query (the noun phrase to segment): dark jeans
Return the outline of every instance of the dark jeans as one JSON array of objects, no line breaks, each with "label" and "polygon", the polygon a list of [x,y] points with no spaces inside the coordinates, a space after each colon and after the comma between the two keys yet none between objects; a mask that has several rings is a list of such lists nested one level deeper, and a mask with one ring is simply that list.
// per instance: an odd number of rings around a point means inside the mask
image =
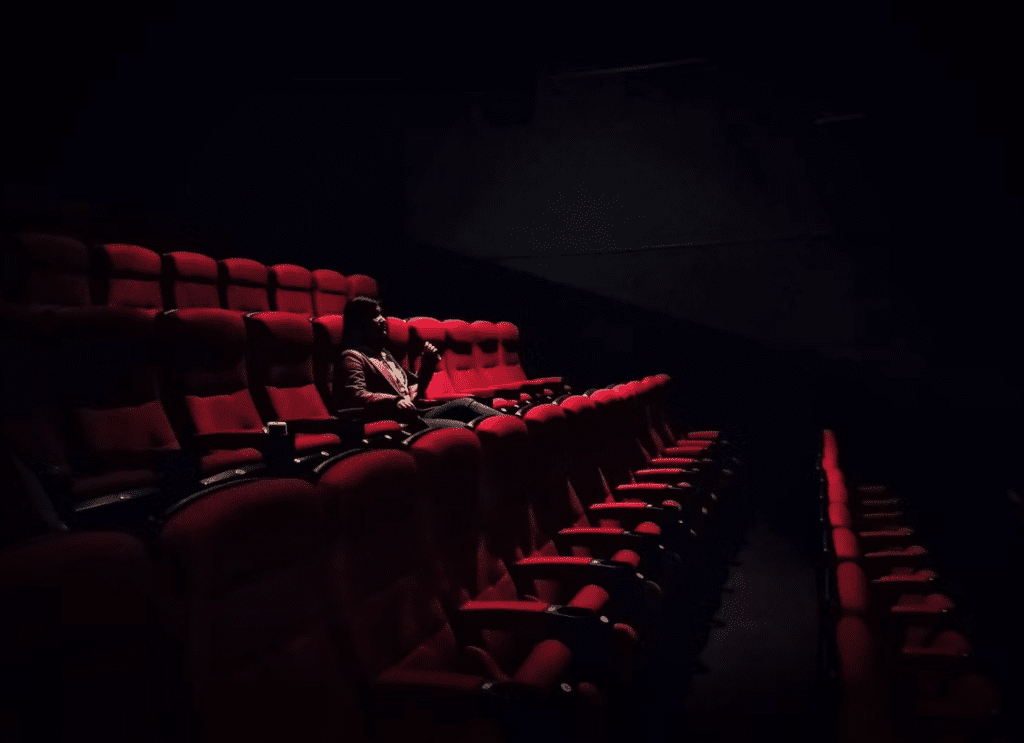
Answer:
[{"label": "dark jeans", "polygon": [[471,398],[463,398],[454,400],[420,411],[419,418],[423,425],[430,428],[460,428],[482,416],[502,415],[500,412]]}]

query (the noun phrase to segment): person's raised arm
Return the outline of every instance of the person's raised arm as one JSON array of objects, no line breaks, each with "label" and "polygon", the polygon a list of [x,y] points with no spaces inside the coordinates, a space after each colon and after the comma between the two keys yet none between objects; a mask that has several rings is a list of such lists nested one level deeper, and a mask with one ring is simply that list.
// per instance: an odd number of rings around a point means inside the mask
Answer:
[{"label": "person's raised arm", "polygon": [[410,386],[410,393],[415,401],[419,401],[423,399],[425,395],[440,359],[440,355],[436,347],[429,342],[425,342],[423,347],[422,358],[419,376],[415,392]]}]

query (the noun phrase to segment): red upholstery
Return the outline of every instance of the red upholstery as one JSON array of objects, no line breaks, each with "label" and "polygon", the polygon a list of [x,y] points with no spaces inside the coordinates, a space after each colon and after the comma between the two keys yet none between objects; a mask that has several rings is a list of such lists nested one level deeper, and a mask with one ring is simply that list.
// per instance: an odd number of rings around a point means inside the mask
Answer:
[{"label": "red upholstery", "polygon": [[[376,450],[348,456],[323,475],[316,487],[327,507],[330,539],[327,579],[333,620],[362,680],[374,696],[405,692],[428,698],[440,694],[472,704],[487,680],[545,691],[555,688],[572,658],[565,647],[555,641],[542,642],[518,668],[501,665],[484,650],[472,651],[459,646],[443,606],[447,591],[436,582],[430,526],[441,523],[433,514],[427,488],[419,487],[414,455],[394,450]],[[391,721],[385,737],[389,740],[426,740],[439,722],[428,715]],[[471,468],[474,449],[462,430],[450,430],[454,438],[443,436],[434,441],[456,440],[454,458]],[[425,445],[418,453],[429,468],[434,457],[446,458],[446,446]],[[468,471],[455,471],[454,480],[468,479]],[[427,479],[448,476],[438,470]]]},{"label": "red upholstery", "polygon": [[418,372],[423,343],[429,342],[436,347],[441,354],[435,373],[425,393],[427,399],[440,399],[458,397],[463,396],[456,393],[453,383],[449,376],[445,351],[447,344],[447,335],[446,330],[442,323],[436,319],[424,317],[416,317],[408,320],[407,325],[410,332],[410,363]]},{"label": "red upholstery", "polygon": [[340,407],[341,400],[334,396],[334,374],[338,357],[342,350],[340,346],[344,328],[343,315],[336,314],[319,316],[312,321],[315,347],[313,359],[315,381],[323,399],[328,402],[333,409]]},{"label": "red upholstery", "polygon": [[313,307],[315,316],[332,315],[342,315],[347,301],[350,289],[350,282],[346,277],[336,271],[328,269],[319,269],[312,271],[313,287]]},{"label": "red upholstery", "polygon": [[172,669],[173,681],[187,684],[195,691],[191,704],[201,741],[237,739],[265,742],[287,740],[363,740],[363,721],[353,683],[342,673],[338,649],[327,624],[324,570],[326,551],[324,504],[312,485],[299,480],[269,479],[238,485],[198,500],[172,516],[153,544],[172,590],[168,602],[168,618],[181,638],[185,655],[182,669]]},{"label": "red upholstery", "polygon": [[474,365],[473,346],[477,338],[477,332],[470,323],[460,320],[447,320],[442,323],[446,333],[446,340],[442,354],[447,374],[455,391],[463,392],[485,389],[489,383]]},{"label": "red upholstery", "polygon": [[98,246],[99,261],[101,269],[98,293],[94,292],[100,303],[110,307],[123,307],[143,310],[154,316],[163,309],[160,281],[162,269],[160,256],[147,248],[124,244],[108,244]]},{"label": "red upholstery", "polygon": [[[178,430],[188,437],[198,434],[231,433],[263,434],[263,424],[249,391],[245,357],[246,334],[241,315],[237,311],[216,309],[184,309],[161,316],[159,320],[160,336],[167,353],[168,393],[169,410]],[[202,477],[262,461],[262,455],[258,448],[251,446],[234,449],[211,448],[200,443],[193,443],[199,452]]]},{"label": "red upholstery", "polygon": [[288,264],[279,264],[270,268],[271,305],[273,310],[298,314],[308,318],[314,316],[313,299],[314,280],[310,271],[300,266]]},{"label": "red upholstery", "polygon": [[266,266],[253,260],[242,258],[221,259],[218,263],[218,279],[221,307],[245,313],[270,310],[269,287],[269,271]]},{"label": "red upholstery", "polygon": [[126,533],[86,531],[76,533],[45,535],[0,551],[0,604],[3,608],[0,638],[0,659],[5,675],[18,680],[7,692],[3,732],[13,740],[103,740],[115,743],[153,743],[162,740],[157,725],[160,701],[153,680],[161,664],[155,650],[160,647],[152,614],[153,568],[144,544]]},{"label": "red upholstery", "polygon": [[[274,420],[292,422],[307,420],[328,420],[331,416],[315,384],[313,368],[314,331],[310,320],[302,315],[285,312],[266,312],[245,316],[245,326],[249,338],[247,368],[252,396],[264,422]],[[341,439],[333,433],[298,433],[295,438],[296,452],[317,450],[338,445]]]},{"label": "red upholstery", "polygon": [[80,241],[71,237],[32,232],[21,232],[15,238],[14,243],[16,259],[18,263],[18,279],[21,284],[19,295],[10,299],[22,305],[36,306],[83,307],[91,304],[89,277],[90,259],[87,247]]},{"label": "red upholstery", "polygon": [[365,275],[355,274],[348,277],[349,285],[349,289],[348,296],[350,299],[358,296],[364,296],[380,300],[380,295],[379,286],[375,279]]},{"label": "red upholstery", "polygon": [[169,309],[182,308],[220,308],[218,284],[218,268],[215,260],[205,255],[189,252],[173,252],[162,255],[163,269],[163,288],[164,306]]},{"label": "red upholstery", "polygon": [[407,370],[411,370],[409,354],[410,332],[408,324],[400,318],[388,317],[388,337],[385,345],[401,366]]},{"label": "red upholstery", "polygon": [[839,664],[839,681],[842,696],[838,713],[838,740],[842,743],[868,743],[875,741],[893,743],[897,741],[892,728],[889,692],[878,655],[877,643],[871,631],[861,618],[854,616],[841,618],[836,629],[836,642]]}]

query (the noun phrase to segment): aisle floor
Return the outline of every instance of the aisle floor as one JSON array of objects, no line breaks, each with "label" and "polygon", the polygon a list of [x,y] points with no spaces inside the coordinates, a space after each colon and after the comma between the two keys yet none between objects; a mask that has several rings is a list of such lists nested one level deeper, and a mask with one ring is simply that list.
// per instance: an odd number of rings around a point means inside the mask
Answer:
[{"label": "aisle floor", "polygon": [[758,515],[731,567],[720,607],[700,658],[707,671],[693,676],[686,693],[685,704],[689,729],[685,739],[692,743],[784,740],[791,743],[815,739],[813,716],[818,638],[818,604],[815,572],[805,550],[774,530],[763,515]]}]

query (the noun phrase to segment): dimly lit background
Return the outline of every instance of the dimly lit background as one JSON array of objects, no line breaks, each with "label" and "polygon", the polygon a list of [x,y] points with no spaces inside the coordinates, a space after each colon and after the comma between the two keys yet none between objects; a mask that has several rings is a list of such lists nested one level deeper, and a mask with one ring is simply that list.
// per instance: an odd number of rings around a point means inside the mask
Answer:
[{"label": "dimly lit background", "polygon": [[[664,371],[677,379],[676,414],[695,426],[737,425],[770,455],[810,467],[822,426],[836,428],[854,474],[896,482],[937,506],[932,527],[952,574],[1019,560],[1021,532],[1006,510],[1006,489],[1021,489],[1020,245],[1021,241],[1020,131],[1015,76],[1020,60],[1010,18],[997,2],[973,4],[970,14],[924,3],[861,3],[821,8],[672,10],[660,16],[631,5],[559,13],[517,6],[474,11],[325,11],[297,5],[230,11],[165,1],[67,7],[27,4],[6,12],[5,228],[60,224],[88,239],[133,242],[158,250],[195,249],[219,258],[236,255],[379,278],[388,314],[516,321],[523,331],[530,373],[565,375],[578,390]],[[997,601],[998,575],[976,589],[976,600]]]}]

